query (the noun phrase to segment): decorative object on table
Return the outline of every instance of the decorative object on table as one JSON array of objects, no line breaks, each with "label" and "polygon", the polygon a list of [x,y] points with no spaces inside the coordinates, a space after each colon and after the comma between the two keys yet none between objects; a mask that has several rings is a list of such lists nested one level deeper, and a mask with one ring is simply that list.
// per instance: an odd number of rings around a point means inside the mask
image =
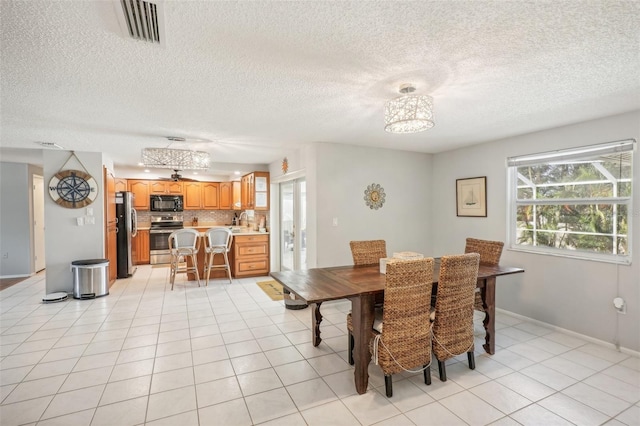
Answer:
[{"label": "decorative object on table", "polygon": [[487,217],[486,177],[477,177],[473,178],[456,179],[456,195],[457,217]]},{"label": "decorative object on table", "polygon": [[[49,183],[49,193],[54,202],[63,207],[70,208],[81,208],[90,205],[96,198],[98,194],[98,188],[97,183],[94,178],[90,175],[82,163],[72,150],[70,156],[60,169],[51,179]],[[62,170],[73,156],[78,162],[85,171],[75,170]]]},{"label": "decorative object on table", "polygon": [[285,158],[282,160],[282,164],[281,168],[284,175],[285,174],[288,172],[288,161],[287,157],[283,157]]},{"label": "decorative object on table", "polygon": [[424,95],[415,95],[410,93],[415,92],[415,87],[411,83],[401,85],[399,91],[403,95],[387,102],[385,105],[385,131],[392,133],[415,133],[430,129],[434,126],[433,115],[433,100],[430,96]]},{"label": "decorative object on table", "polygon": [[364,192],[364,200],[367,206],[371,209],[378,209],[382,207],[385,201],[386,195],[382,186],[378,184],[374,183],[368,186]]},{"label": "decorative object on table", "polygon": [[285,299],[284,298],[283,286],[273,279],[269,281],[264,281],[255,283],[273,300],[276,301]]}]

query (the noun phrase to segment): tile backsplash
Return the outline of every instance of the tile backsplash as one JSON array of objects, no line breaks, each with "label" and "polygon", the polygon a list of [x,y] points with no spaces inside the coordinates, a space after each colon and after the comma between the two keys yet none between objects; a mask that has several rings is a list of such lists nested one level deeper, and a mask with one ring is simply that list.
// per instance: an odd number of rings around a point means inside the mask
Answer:
[{"label": "tile backsplash", "polygon": [[[234,215],[240,216],[240,211],[224,210],[186,210],[181,214],[183,215],[184,223],[188,225],[192,223],[193,218],[197,217],[200,224],[231,225]],[[152,215],[158,215],[148,211],[138,211],[138,224],[150,224]],[[249,210],[247,215],[250,226],[253,226],[257,218],[263,215],[267,218],[269,217],[269,212],[261,212],[254,214],[254,211]]]}]

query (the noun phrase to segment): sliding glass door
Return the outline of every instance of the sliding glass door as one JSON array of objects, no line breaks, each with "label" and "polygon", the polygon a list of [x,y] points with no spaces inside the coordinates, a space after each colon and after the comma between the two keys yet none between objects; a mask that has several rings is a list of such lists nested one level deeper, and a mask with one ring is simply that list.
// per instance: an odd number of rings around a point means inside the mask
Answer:
[{"label": "sliding glass door", "polygon": [[306,252],[306,182],[304,178],[297,179],[280,183],[280,257],[281,261],[280,270],[307,269]]}]

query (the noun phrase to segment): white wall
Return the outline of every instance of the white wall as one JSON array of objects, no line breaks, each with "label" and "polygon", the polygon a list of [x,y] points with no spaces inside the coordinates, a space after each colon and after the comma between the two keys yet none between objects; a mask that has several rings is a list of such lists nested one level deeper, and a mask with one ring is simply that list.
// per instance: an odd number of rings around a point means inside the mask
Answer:
[{"label": "white wall", "polygon": [[[431,220],[429,210],[431,195],[431,156],[427,154],[326,143],[314,144],[314,151],[307,154],[315,158],[315,169],[307,175],[308,219],[308,228],[315,228],[315,235],[309,232],[308,241],[313,236],[315,240],[315,259],[309,258],[309,264],[321,267],[341,265],[352,262],[349,241],[354,240],[386,239],[388,255],[398,251],[414,251],[429,255],[431,251],[429,224]],[[364,200],[364,190],[372,183],[381,184],[386,194],[386,201],[380,210],[369,209]],[[337,218],[339,226],[333,226],[333,218]],[[311,212],[316,212],[311,221]]]},{"label": "white wall", "polygon": [[[29,164],[23,164],[7,162],[1,162],[0,167],[0,277],[6,277],[29,276],[33,271],[32,267],[30,242],[31,226],[29,207],[31,203],[31,184],[32,178],[29,173],[30,168]],[[5,253],[8,257],[4,258]]]},{"label": "white wall", "polygon": [[70,169],[83,170],[83,166],[96,181],[99,189],[98,195],[91,205],[95,218],[95,225],[77,226],[77,218],[86,216],[86,208],[72,209],[62,207],[54,202],[47,194],[45,198],[45,219],[46,235],[45,239],[46,267],[46,287],[47,293],[62,291],[70,293],[73,291],[73,280],[70,266],[72,261],[78,260],[104,258],[104,213],[103,159],[101,153],[81,152],[75,153],[82,163],[81,166],[73,157],[63,169],[63,165],[70,156],[70,151],[60,151],[44,150],[43,155],[43,174],[46,187],[53,176],[57,171]]},{"label": "white wall", "polygon": [[[636,151],[634,162],[634,184],[632,245],[633,249],[632,266],[626,266],[517,252],[506,249],[502,258],[503,264],[524,267],[526,273],[498,278],[497,307],[611,343],[618,342],[623,347],[640,352],[640,153]],[[464,251],[465,237],[470,237],[506,241],[507,219],[506,157],[534,153],[631,138],[640,139],[640,111],[501,140],[434,155],[433,164],[430,224],[433,253],[439,255]],[[488,218],[456,218],[455,179],[487,175]],[[623,297],[628,305],[626,315],[616,314],[611,301],[617,296]]]}]

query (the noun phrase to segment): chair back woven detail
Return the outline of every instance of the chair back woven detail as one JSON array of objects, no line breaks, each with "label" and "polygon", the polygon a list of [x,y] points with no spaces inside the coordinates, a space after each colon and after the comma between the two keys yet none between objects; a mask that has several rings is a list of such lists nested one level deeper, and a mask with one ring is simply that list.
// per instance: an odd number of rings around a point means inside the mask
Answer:
[{"label": "chair back woven detail", "polygon": [[[395,374],[407,369],[431,364],[431,334],[429,318],[430,312],[428,308],[431,295],[434,258],[426,258],[417,260],[399,261],[387,265],[385,290],[384,295],[383,327],[378,348],[378,363],[385,375]],[[374,352],[375,338],[370,341],[370,351]]]},{"label": "chair back woven detail", "polygon": [[365,265],[378,264],[380,259],[387,257],[386,246],[385,240],[367,240],[365,241],[350,241],[350,246],[352,254],[354,265]]},{"label": "chair back woven detail", "polygon": [[[197,264],[197,255],[200,244],[199,232],[193,229],[181,229],[171,233],[168,238],[168,243],[171,257],[170,268],[170,278],[171,288],[173,291],[176,273],[194,273],[199,287],[200,285],[200,279]],[[188,266],[186,258],[191,257],[191,266]]]},{"label": "chair back woven detail", "polygon": [[[232,231],[227,228],[211,228],[206,231],[207,245],[205,249],[205,268],[204,272],[207,286],[209,281],[211,270],[220,269],[224,269],[228,276],[229,282],[232,283],[232,279],[228,254],[231,248],[233,237]],[[214,265],[214,258],[216,254],[223,256],[224,262],[223,264]]]},{"label": "chair back woven detail", "polygon": [[210,252],[221,253],[230,251],[232,240],[232,231],[226,228],[211,228],[206,231],[207,242],[208,242],[207,246],[206,251]]},{"label": "chair back woven detail", "polygon": [[443,361],[466,352],[473,351],[474,335],[473,317],[474,303],[474,293],[476,286],[480,256],[477,252],[461,255],[443,256],[441,260],[435,309],[435,320],[433,324],[433,351],[439,361]]},{"label": "chair back woven detail", "polygon": [[499,265],[504,243],[500,241],[495,241],[483,240],[472,238],[467,238],[466,240],[465,253],[476,253],[480,254],[480,263],[488,265]]}]

